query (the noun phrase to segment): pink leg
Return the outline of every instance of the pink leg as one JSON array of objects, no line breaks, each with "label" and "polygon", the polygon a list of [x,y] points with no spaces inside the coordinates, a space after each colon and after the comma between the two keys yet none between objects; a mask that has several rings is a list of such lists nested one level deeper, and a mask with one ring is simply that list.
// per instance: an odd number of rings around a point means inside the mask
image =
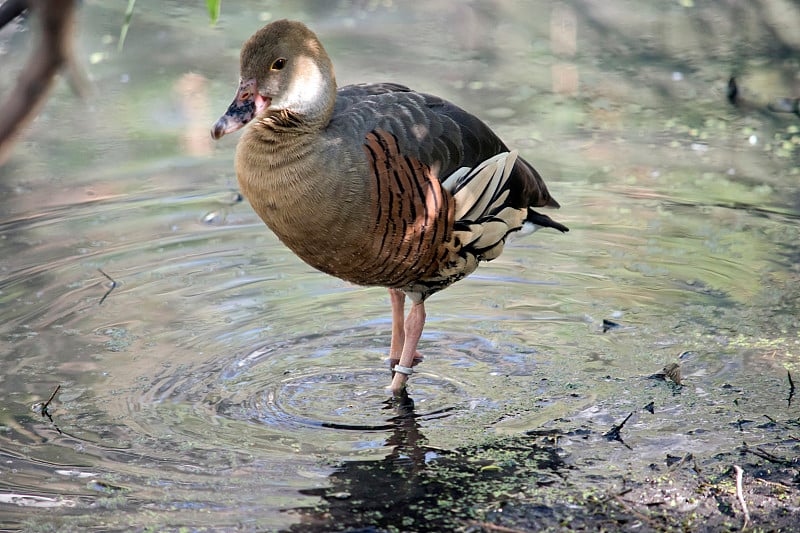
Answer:
[{"label": "pink leg", "polygon": [[[390,350],[389,357],[390,369],[400,361],[405,340],[404,321],[405,323],[404,312],[405,295],[402,291],[395,289],[389,289],[389,291],[392,307],[392,329]],[[422,355],[415,351],[412,366],[420,363],[423,359]]]},{"label": "pink leg", "polygon": [[[414,364],[415,359],[418,355],[417,349],[417,345],[422,333],[425,321],[426,315],[423,302],[414,302],[404,324],[404,341],[399,363],[401,366],[411,368]],[[392,380],[391,389],[394,394],[399,394],[405,386],[409,376],[399,372],[395,372]]]},{"label": "pink leg", "polygon": [[405,295],[402,291],[395,289],[389,289],[389,291],[392,307],[392,332],[389,359],[390,357],[390,365],[393,366],[400,360],[405,337],[404,330],[404,307]]}]

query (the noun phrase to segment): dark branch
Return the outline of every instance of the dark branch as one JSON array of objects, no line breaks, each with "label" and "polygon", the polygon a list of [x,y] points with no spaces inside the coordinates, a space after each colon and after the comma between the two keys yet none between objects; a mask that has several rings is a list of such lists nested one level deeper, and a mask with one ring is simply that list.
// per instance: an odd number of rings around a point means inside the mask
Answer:
[{"label": "dark branch", "polygon": [[[24,127],[34,118],[45,101],[55,75],[71,55],[71,33],[74,16],[75,0],[31,0],[32,11],[37,14],[41,27],[40,43],[29,59],[19,78],[15,87],[0,107],[0,166],[6,161],[17,138]],[[19,4],[21,0],[12,0],[3,4],[13,3]],[[9,16],[14,10],[9,7]]]},{"label": "dark branch", "polygon": [[28,9],[28,2],[25,0],[7,0],[0,5],[0,28],[5,26]]}]

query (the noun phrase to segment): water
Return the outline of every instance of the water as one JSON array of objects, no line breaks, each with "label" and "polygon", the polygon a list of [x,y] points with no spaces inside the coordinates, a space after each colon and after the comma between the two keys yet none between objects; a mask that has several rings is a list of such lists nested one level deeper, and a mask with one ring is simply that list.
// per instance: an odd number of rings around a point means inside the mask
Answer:
[{"label": "water", "polygon": [[[0,524],[7,529],[241,528],[247,530],[298,528],[323,501],[353,503],[343,477],[378,491],[383,476],[401,483],[384,465],[410,462],[417,471],[490,436],[553,428],[575,436],[561,442],[562,451],[588,475],[606,472],[609,466],[634,472],[670,453],[711,457],[742,442],[776,439],[781,429],[763,424],[767,415],[785,426],[798,417],[797,403],[788,402],[787,370],[797,377],[800,197],[797,186],[800,118],[765,110],[770,99],[800,96],[796,10],[776,17],[775,6],[690,6],[691,2],[551,2],[472,4],[432,1],[412,7],[386,2],[244,2],[223,6],[220,24],[210,28],[203,7],[138,3],[123,53],[115,51],[124,5],[82,4],[77,49],[93,80],[94,94],[82,103],[61,82],[0,175]],[[315,272],[288,253],[237,194],[232,159],[237,135],[213,144],[207,131],[235,93],[240,43],[268,19],[301,18],[319,33],[334,60],[339,82],[396,81],[449,98],[485,119],[542,172],[563,209],[554,216],[572,229],[568,235],[542,232],[508,247],[502,257],[430,300],[421,350],[427,357],[412,381],[413,411],[388,401],[389,298],[384,290],[353,286]],[[31,35],[5,31],[0,42],[4,72],[18,72]],[[682,389],[648,377],[676,360],[682,362]],[[735,110],[725,99],[726,84],[734,73],[750,107]],[[626,448],[601,436],[633,410],[637,413],[624,430]],[[54,422],[30,410],[61,386],[48,409]],[[603,318],[621,325],[604,334]],[[2,76],[4,94],[14,78]]]}]

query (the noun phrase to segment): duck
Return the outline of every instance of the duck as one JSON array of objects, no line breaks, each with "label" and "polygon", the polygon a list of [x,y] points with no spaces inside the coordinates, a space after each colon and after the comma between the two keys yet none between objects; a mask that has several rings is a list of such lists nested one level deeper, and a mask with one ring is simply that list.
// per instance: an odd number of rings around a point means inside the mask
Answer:
[{"label": "duck", "polygon": [[[244,43],[240,55],[240,77],[234,100],[212,127],[211,136],[217,140],[248,125],[237,142],[234,166],[240,188],[255,212],[287,248],[311,267],[357,285],[386,287],[389,291],[392,317],[389,363],[392,374],[390,389],[395,395],[405,394],[408,381],[422,357],[417,348],[426,320],[425,303],[428,297],[473,273],[481,262],[497,259],[510,237],[523,236],[545,227],[567,233],[569,228],[534,209],[560,207],[533,166],[506,145],[482,120],[447,100],[394,83],[365,83],[337,87],[333,63],[316,34],[300,21],[276,20],[261,28]],[[406,298],[411,302],[405,314]]]}]

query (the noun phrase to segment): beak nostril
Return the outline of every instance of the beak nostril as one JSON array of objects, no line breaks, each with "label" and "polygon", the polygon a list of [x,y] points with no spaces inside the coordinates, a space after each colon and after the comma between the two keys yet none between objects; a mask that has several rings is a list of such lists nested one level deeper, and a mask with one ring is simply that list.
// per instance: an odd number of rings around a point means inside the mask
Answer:
[{"label": "beak nostril", "polygon": [[240,96],[240,100],[242,100],[242,101],[250,99],[251,96],[249,92],[242,92]]}]

